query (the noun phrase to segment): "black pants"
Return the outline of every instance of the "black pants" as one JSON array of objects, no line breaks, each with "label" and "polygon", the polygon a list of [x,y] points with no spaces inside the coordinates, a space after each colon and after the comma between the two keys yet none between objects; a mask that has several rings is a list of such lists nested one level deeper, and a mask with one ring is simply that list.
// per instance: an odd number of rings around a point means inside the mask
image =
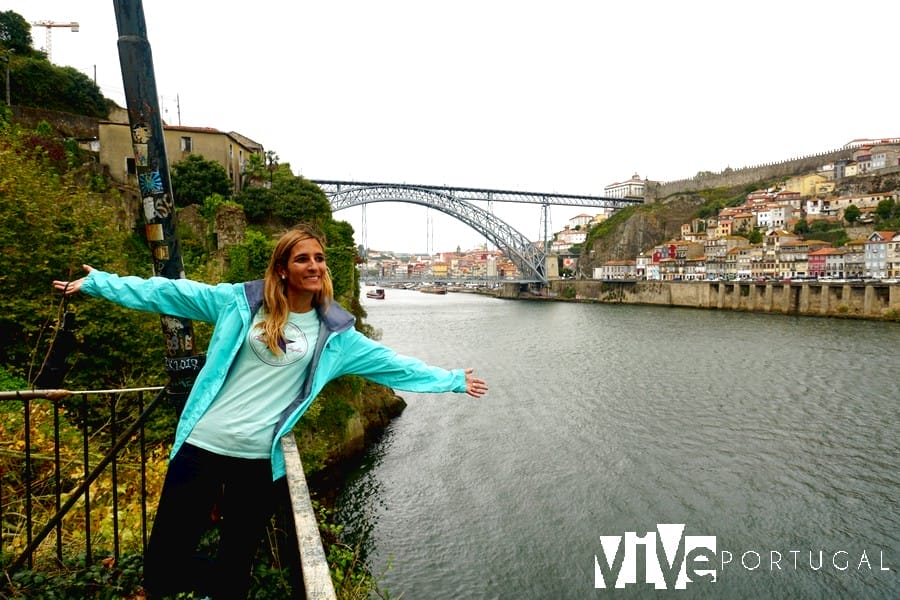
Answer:
[{"label": "black pants", "polygon": [[[279,500],[288,494],[284,478],[272,482],[270,459],[245,459],[222,456],[185,444],[169,464],[144,561],[144,587],[153,599],[190,590],[219,599],[246,599],[249,590],[251,565],[266,526]],[[211,516],[214,506],[219,517],[220,539],[215,560],[198,556],[197,543],[212,525]]]}]

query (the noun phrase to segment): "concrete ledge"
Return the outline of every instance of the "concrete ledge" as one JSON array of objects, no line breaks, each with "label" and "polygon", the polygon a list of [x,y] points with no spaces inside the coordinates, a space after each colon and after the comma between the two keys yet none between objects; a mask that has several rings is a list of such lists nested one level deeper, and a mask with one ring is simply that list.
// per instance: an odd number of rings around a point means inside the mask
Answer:
[{"label": "concrete ledge", "polygon": [[335,600],[336,596],[318,528],[317,523],[299,453],[293,433],[288,433],[280,439],[285,462],[287,481],[289,489],[301,560],[301,565],[305,591],[305,597],[309,600]]}]

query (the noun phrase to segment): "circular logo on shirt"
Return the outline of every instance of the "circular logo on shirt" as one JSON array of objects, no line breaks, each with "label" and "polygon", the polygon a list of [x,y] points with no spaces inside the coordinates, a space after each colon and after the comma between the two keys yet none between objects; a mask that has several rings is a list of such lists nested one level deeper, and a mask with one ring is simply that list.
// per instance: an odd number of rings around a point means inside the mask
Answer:
[{"label": "circular logo on shirt", "polygon": [[264,332],[260,329],[255,329],[250,336],[250,345],[257,357],[266,364],[277,366],[289,365],[302,359],[307,353],[309,349],[309,344],[306,336],[300,328],[292,322],[288,322],[284,327],[283,338],[279,343],[282,353],[278,355],[273,354],[266,343]]}]

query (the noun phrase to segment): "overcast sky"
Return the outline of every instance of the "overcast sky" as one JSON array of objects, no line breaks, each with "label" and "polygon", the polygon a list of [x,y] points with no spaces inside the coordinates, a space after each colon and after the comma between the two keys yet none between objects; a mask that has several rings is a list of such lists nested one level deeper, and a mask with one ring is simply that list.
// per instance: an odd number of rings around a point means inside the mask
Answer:
[{"label": "overcast sky", "polygon": [[[634,0],[619,2],[554,0],[340,1],[319,2],[259,0],[252,2],[145,0],[143,4],[161,104],[167,123],[239,132],[273,151],[297,173],[309,178],[440,185],[537,192],[602,195],[604,186],[633,176],[663,181],[832,150],[856,138],[898,136],[897,24],[900,6],[895,0],[871,0],[867,3],[779,1]],[[29,21],[79,22],[81,31],[52,27],[52,62],[77,68],[96,80],[104,95],[124,105],[113,0],[5,0],[0,10],[13,10]],[[476,232],[439,212],[404,203],[376,203],[366,208],[367,242],[374,249],[422,252],[472,247],[485,241]],[[494,213],[531,239],[540,239],[540,209],[534,206],[494,204]],[[552,229],[561,229],[572,216],[593,210],[553,207]],[[357,208],[334,213],[354,226],[360,242],[361,211]],[[32,27],[35,47],[45,48],[47,27]]]}]

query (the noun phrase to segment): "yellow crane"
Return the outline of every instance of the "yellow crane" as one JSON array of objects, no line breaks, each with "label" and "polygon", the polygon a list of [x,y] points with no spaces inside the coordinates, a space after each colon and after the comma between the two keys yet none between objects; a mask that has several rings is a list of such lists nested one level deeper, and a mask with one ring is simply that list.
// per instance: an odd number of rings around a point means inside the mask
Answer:
[{"label": "yellow crane", "polygon": [[79,31],[79,22],[58,22],[47,20],[37,21],[32,23],[33,26],[41,26],[46,28],[46,38],[45,51],[49,62],[51,59],[51,36],[52,28],[59,27],[66,27],[71,28],[71,31],[75,32]]}]

